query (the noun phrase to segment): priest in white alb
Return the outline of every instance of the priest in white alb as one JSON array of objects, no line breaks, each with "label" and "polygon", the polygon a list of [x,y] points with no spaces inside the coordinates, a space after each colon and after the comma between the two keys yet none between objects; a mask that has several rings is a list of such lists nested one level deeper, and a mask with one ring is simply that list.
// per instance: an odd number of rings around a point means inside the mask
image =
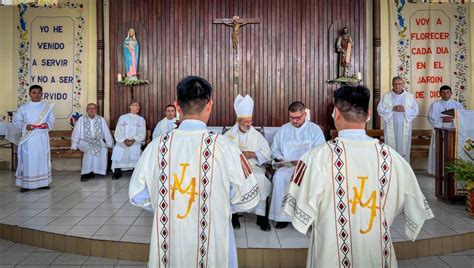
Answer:
[{"label": "priest in white alb", "polygon": [[41,101],[42,93],[42,87],[38,85],[32,85],[29,90],[30,101],[25,104],[20,106],[14,117],[13,122],[16,128],[21,130],[21,139],[18,145],[18,164],[16,172],[16,185],[21,187],[20,192],[22,193],[32,189],[49,189],[49,185],[52,180],[49,136],[48,132],[53,128],[55,120],[53,110],[53,104],[48,104]]},{"label": "priest in white alb", "polygon": [[[265,174],[266,170],[264,164],[271,160],[271,150],[268,142],[263,135],[252,126],[254,102],[252,98],[248,95],[244,97],[238,95],[234,102],[234,107],[237,117],[237,123],[223,135],[227,137],[239,148],[247,159],[258,182],[260,197],[260,201],[255,210],[246,212],[251,212],[257,214],[257,225],[259,225],[261,230],[270,231],[271,229],[268,218],[267,207],[267,199],[270,195],[272,190],[272,184]],[[240,224],[237,213],[233,213],[232,222],[234,228],[240,228]]]},{"label": "priest in white alb", "polygon": [[334,119],[338,137],[313,149],[304,155],[297,165],[291,181],[288,193],[285,197],[283,212],[291,216],[292,223],[296,230],[311,237],[311,241],[307,256],[307,267],[397,267],[397,260],[390,236],[390,228],[395,218],[399,213],[404,212],[405,222],[405,233],[409,240],[415,240],[426,220],[434,217],[430,207],[419,187],[416,177],[408,163],[391,147],[366,135],[365,125],[369,118],[370,91],[364,86],[343,86],[334,92],[335,107]]},{"label": "priest in white alb", "polygon": [[225,137],[207,130],[206,124],[210,116],[213,103],[211,97],[212,87],[205,79],[189,75],[177,84],[177,100],[175,104],[183,119],[179,127],[156,138],[146,148],[137,164],[130,181],[129,192],[131,204],[155,211],[151,235],[148,267],[238,267],[235,240],[231,220],[232,210],[251,210],[259,203],[258,185],[250,165],[240,150]]},{"label": "priest in white alb", "polygon": [[176,111],[176,107],[172,104],[170,104],[165,107],[165,114],[166,116],[160,121],[156,125],[152,135],[152,139],[154,139],[159,136],[167,132],[168,132],[177,127],[176,120],[177,122]]},{"label": "priest in white alb", "polygon": [[436,151],[435,142],[435,133],[434,128],[456,128],[452,116],[442,114],[442,112],[452,109],[457,110],[464,110],[462,104],[455,100],[451,100],[452,92],[451,87],[447,85],[442,85],[439,91],[441,98],[441,100],[436,101],[431,104],[429,109],[428,116],[428,122],[432,125],[433,129],[431,139],[427,168],[428,173],[435,176],[435,155]]},{"label": "priest in white alb", "polygon": [[98,115],[97,114],[97,106],[93,103],[88,103],[86,110],[86,115],[80,117],[75,126],[71,138],[71,149],[84,152],[82,162],[81,177],[81,181],[87,181],[95,176],[95,174],[106,175],[107,164],[108,148],[112,148],[114,144],[113,138],[104,118]]},{"label": "priest in white alb", "polygon": [[316,146],[325,142],[324,134],[319,126],[311,122],[306,121],[306,106],[301,102],[297,101],[292,103],[289,107],[289,116],[290,122],[283,125],[275,135],[272,145],[272,158],[277,162],[273,164],[277,169],[273,177],[273,189],[270,209],[269,218],[277,222],[274,228],[281,229],[287,227],[291,221],[290,217],[281,213],[282,200],[287,190],[296,163],[301,157],[305,153]]},{"label": "priest in white alb", "polygon": [[140,104],[135,101],[131,101],[129,108],[130,112],[119,117],[114,134],[116,143],[113,149],[112,156],[112,169],[113,173],[112,178],[114,180],[119,179],[122,175],[122,170],[133,170],[141,154],[141,147],[144,143],[146,138],[146,123],[144,118],[137,113],[140,111]]},{"label": "priest in white alb", "polygon": [[412,125],[413,121],[417,116],[419,112],[418,106],[412,94],[404,90],[404,83],[402,78],[397,76],[392,79],[392,91],[384,94],[377,108],[378,113],[382,118],[384,122],[384,139],[385,143],[396,149],[398,153],[402,155],[409,164],[410,162],[411,141]]}]

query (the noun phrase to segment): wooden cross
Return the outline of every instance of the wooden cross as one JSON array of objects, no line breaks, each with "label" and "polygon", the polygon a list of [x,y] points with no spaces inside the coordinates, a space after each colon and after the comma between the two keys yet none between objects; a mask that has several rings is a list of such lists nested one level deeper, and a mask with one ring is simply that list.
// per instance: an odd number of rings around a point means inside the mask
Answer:
[{"label": "wooden cross", "polygon": [[241,18],[238,16],[233,16],[232,19],[226,18],[218,19],[214,19],[213,22],[215,24],[223,24],[229,26],[233,28],[232,36],[233,56],[234,59],[233,74],[234,75],[233,80],[234,88],[238,90],[238,86],[240,83],[240,62],[239,43],[239,39],[240,27],[249,24],[259,24],[261,20],[253,18]]}]

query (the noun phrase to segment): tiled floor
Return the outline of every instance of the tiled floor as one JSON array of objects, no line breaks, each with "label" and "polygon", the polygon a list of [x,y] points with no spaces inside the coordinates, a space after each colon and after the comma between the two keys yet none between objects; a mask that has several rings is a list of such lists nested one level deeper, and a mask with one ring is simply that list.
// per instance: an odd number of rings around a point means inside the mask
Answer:
[{"label": "tiled floor", "polygon": [[[3,223],[56,233],[106,240],[149,243],[152,221],[152,214],[139,208],[132,206],[128,201],[128,185],[130,173],[126,173],[120,180],[112,181],[109,176],[100,176],[87,182],[80,182],[78,172],[54,172],[50,190],[36,190],[21,194],[18,187],[14,183],[14,173],[4,170],[0,172],[0,223]],[[434,178],[418,172],[417,176],[422,189],[430,203],[436,218],[425,223],[418,238],[429,238],[470,232],[474,232],[474,219],[469,218],[463,206],[457,205],[448,205],[437,201],[434,195]],[[291,227],[281,230],[273,229],[269,232],[262,232],[255,223],[256,219],[253,215],[245,214],[241,221],[242,228],[235,231],[237,246],[241,248],[306,248],[310,241]],[[399,216],[394,221],[391,232],[393,241],[405,241],[403,216]]]},{"label": "tiled floor", "polygon": [[52,267],[60,268],[61,267],[117,267],[121,268],[130,267],[136,268],[141,267],[146,267],[147,263],[111,259],[96,257],[90,257],[59,252],[16,243],[9,241],[0,239],[0,268],[15,267],[29,267],[33,268]]},{"label": "tiled floor", "polygon": [[400,268],[413,268],[417,267],[422,268],[439,268],[443,267],[460,268],[470,268],[474,267],[474,250],[468,250],[466,251],[453,253],[444,255],[427,257],[413,259],[401,261],[397,262]]},{"label": "tiled floor", "polygon": [[[72,254],[63,253],[59,252],[16,243],[9,241],[0,239],[0,268],[27,267],[33,268],[42,267],[109,267],[116,267],[120,268],[131,267],[131,268],[146,267],[146,263],[140,262],[126,261],[96,257],[90,257]],[[399,261],[399,268],[431,267],[429,268],[440,267],[465,268],[474,267],[474,250],[467,250],[467,251],[437,256],[428,257]]]}]

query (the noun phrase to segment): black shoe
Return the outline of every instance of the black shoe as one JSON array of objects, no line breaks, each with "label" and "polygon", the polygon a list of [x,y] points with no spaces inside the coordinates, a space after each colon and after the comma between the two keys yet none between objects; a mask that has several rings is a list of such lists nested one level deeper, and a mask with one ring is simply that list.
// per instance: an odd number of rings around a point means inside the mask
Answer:
[{"label": "black shoe", "polygon": [[46,186],[42,187],[38,188],[38,189],[43,190],[49,190],[50,188],[50,186]]},{"label": "black shoe", "polygon": [[92,172],[88,174],[88,177],[91,178],[95,178],[95,173]]},{"label": "black shoe", "polygon": [[241,227],[238,217],[240,217],[235,213],[233,214],[232,215],[232,225],[234,229],[240,229]]},{"label": "black shoe", "polygon": [[81,176],[81,180],[80,178],[81,182],[87,182],[89,179],[89,174],[84,174],[82,175]]},{"label": "black shoe", "polygon": [[112,180],[116,180],[120,178],[121,176],[122,178],[122,173],[120,168],[116,168],[113,173]]},{"label": "black shoe", "polygon": [[261,230],[264,231],[270,231],[271,229],[271,227],[268,218],[264,216],[257,215],[257,225],[259,225]]},{"label": "black shoe", "polygon": [[287,222],[277,222],[277,224],[275,226],[276,229],[283,229],[287,227],[289,223]]},{"label": "black shoe", "polygon": [[21,188],[20,191],[20,193],[28,192],[30,189],[25,188]]}]

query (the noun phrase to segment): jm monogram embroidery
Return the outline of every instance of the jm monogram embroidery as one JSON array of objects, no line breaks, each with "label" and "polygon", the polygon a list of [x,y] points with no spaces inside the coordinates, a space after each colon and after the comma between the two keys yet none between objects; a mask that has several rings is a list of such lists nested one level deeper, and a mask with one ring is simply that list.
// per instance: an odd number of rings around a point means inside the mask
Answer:
[{"label": "jm monogram embroidery", "polygon": [[192,176],[191,182],[183,189],[182,185],[184,181],[186,172],[186,170],[189,165],[188,163],[181,163],[180,165],[182,168],[182,172],[180,180],[175,172],[173,175],[174,181],[171,194],[171,200],[175,200],[176,196],[175,195],[177,189],[182,195],[189,195],[189,198],[187,208],[185,214],[183,215],[178,214],[177,217],[179,219],[183,219],[187,217],[190,211],[192,206],[195,201],[195,197],[200,195],[199,194],[196,190],[196,178]]},{"label": "jm monogram embroidery", "polygon": [[372,191],[369,198],[366,202],[362,201],[362,198],[364,194],[365,181],[367,180],[368,176],[358,176],[357,178],[361,180],[359,191],[356,187],[353,187],[354,194],[354,198],[350,200],[351,208],[351,213],[356,215],[357,209],[357,205],[359,205],[363,208],[370,208],[371,212],[369,224],[366,230],[359,229],[359,233],[365,234],[371,231],[375,217],[376,217],[379,206],[377,206],[377,191]]}]

